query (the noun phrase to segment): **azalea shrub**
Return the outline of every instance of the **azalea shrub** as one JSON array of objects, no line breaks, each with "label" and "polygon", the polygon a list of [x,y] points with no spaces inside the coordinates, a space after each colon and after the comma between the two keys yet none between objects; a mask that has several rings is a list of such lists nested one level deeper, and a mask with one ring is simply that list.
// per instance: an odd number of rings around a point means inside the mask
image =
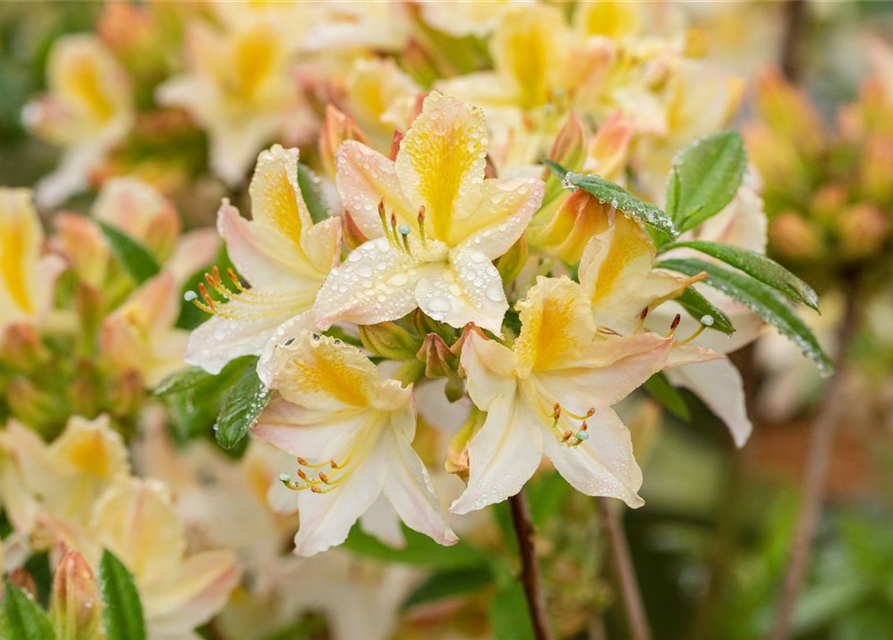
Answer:
[{"label": "azalea shrub", "polygon": [[[0,561],[3,573],[0,636],[5,640],[252,640],[429,638],[746,637],[763,634],[793,526],[795,510],[784,489],[739,486],[749,448],[766,451],[765,423],[803,418],[802,381],[837,392],[851,339],[839,348],[827,336],[850,315],[827,293],[857,272],[871,275],[875,298],[882,301],[892,178],[883,174],[890,98],[881,80],[893,57],[875,41],[876,74],[833,136],[801,91],[777,72],[749,69],[777,52],[722,37],[731,20],[757,25],[776,7],[694,7],[601,0],[586,2],[119,2],[0,7],[0,81],[11,90],[0,115],[5,187],[0,187]],[[856,513],[845,550],[856,557],[885,556],[871,544],[872,524]],[[839,601],[864,603],[869,626],[888,576],[879,569],[869,588],[860,582]],[[820,574],[851,581],[824,547]],[[743,563],[743,518],[759,562]],[[795,632],[835,630],[833,614]],[[737,116],[754,85],[756,108]]]}]

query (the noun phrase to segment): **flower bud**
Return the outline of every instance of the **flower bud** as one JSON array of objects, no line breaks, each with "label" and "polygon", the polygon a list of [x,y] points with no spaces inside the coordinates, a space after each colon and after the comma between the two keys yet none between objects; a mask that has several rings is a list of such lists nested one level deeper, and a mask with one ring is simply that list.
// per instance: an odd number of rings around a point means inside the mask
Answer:
[{"label": "flower bud", "polygon": [[93,214],[96,218],[113,226],[142,243],[157,256],[163,260],[173,252],[179,237],[181,223],[173,204],[152,186],[134,178],[122,178],[110,179],[103,187],[93,207]]},{"label": "flower bud", "polygon": [[859,169],[859,179],[862,195],[867,198],[879,203],[888,203],[893,195],[893,178],[890,171],[893,166],[893,138],[881,136],[875,136],[868,139],[863,147]]},{"label": "flower bud", "polygon": [[882,211],[875,205],[867,203],[861,203],[850,207],[843,212],[840,223],[841,250],[846,259],[862,259],[874,256],[882,248],[888,237],[890,225],[889,221]]},{"label": "flower bud", "polygon": [[29,372],[34,370],[36,366],[46,360],[48,354],[39,337],[33,325],[25,323],[17,323],[7,326],[3,332],[0,340],[0,360],[10,364],[18,370],[24,372]]},{"label": "flower bud", "polygon": [[424,342],[416,354],[417,358],[425,364],[425,374],[428,378],[447,377],[457,376],[459,364],[458,351],[453,351],[439,335],[431,333],[425,336]]},{"label": "flower bud", "polygon": [[30,380],[22,377],[16,377],[9,382],[6,395],[11,415],[27,425],[42,433],[48,432],[56,421],[60,413],[60,409],[52,394],[40,390],[36,384]]},{"label": "flower bud", "polygon": [[365,348],[374,354],[393,360],[403,360],[414,359],[422,343],[421,338],[416,334],[409,331],[395,322],[385,322],[371,325],[360,325],[359,330],[360,338]]},{"label": "flower bud", "polygon": [[586,245],[595,232],[604,228],[610,206],[602,203],[592,195],[582,190],[577,190],[566,199],[551,219],[542,224],[531,224],[527,231],[526,237],[533,249],[572,264],[579,261]]},{"label": "flower bud", "polygon": [[582,168],[585,157],[588,134],[586,126],[576,113],[572,111],[568,116],[556,137],[548,156],[550,160],[554,161],[570,171],[578,171]]},{"label": "flower bud", "polygon": [[822,185],[815,193],[810,204],[810,217],[829,227],[836,224],[842,210],[846,206],[848,197],[847,189],[843,184],[835,182],[831,182]]},{"label": "flower bud", "polygon": [[822,250],[822,244],[819,233],[814,224],[792,211],[788,211],[781,214],[772,221],[769,228],[769,238],[774,249],[785,258],[796,260],[807,260],[817,258]]},{"label": "flower bud", "polygon": [[102,637],[101,628],[101,608],[97,583],[89,566],[81,554],[76,551],[69,550],[64,555],[56,570],[53,582],[49,615],[58,640],[98,640]]},{"label": "flower bud", "polygon": [[515,279],[527,263],[529,252],[526,238],[522,235],[509,249],[508,251],[497,259],[495,265],[500,274],[502,281],[506,286]]},{"label": "flower bud", "polygon": [[32,599],[36,599],[37,589],[36,583],[32,575],[24,568],[17,568],[9,572],[6,579],[12,584],[28,594]]},{"label": "flower bud", "polygon": [[352,117],[340,111],[330,104],[327,108],[319,139],[319,146],[320,160],[325,173],[334,180],[335,172],[335,154],[341,143],[347,140],[355,140],[369,145],[369,139]]},{"label": "flower bud", "polygon": [[777,69],[769,69],[760,74],[757,81],[757,101],[763,119],[774,132],[793,142],[797,149],[808,155],[816,155],[823,147],[823,123],[815,107],[805,92],[788,82]]},{"label": "flower bud", "polygon": [[597,173],[604,178],[610,180],[617,180],[625,168],[630,143],[634,128],[632,120],[617,111],[602,124],[591,141],[584,165],[584,171]]},{"label": "flower bud", "polygon": [[100,287],[105,279],[109,260],[109,246],[101,230],[95,222],[86,216],[70,213],[58,213],[53,220],[56,232],[52,244],[68,261],[80,281],[95,287]]},{"label": "flower bud", "polygon": [[457,475],[461,478],[467,480],[469,467],[469,458],[467,445],[483,425],[487,414],[473,405],[466,421],[455,434],[449,444],[444,467],[446,472]]},{"label": "flower bud", "polygon": [[109,408],[114,415],[121,416],[134,415],[142,404],[144,396],[144,379],[139,371],[131,369],[116,376],[109,394]]}]

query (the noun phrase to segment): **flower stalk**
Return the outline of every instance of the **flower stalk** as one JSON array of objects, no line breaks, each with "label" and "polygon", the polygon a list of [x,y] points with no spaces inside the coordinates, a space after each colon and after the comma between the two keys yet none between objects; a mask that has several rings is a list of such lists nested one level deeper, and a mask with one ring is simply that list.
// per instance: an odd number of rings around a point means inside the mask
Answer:
[{"label": "flower stalk", "polygon": [[542,586],[540,573],[533,539],[534,531],[528,502],[523,488],[519,493],[509,498],[513,526],[516,534],[522,567],[521,577],[535,634],[536,640],[552,640],[554,636],[549,624],[544,592]]}]

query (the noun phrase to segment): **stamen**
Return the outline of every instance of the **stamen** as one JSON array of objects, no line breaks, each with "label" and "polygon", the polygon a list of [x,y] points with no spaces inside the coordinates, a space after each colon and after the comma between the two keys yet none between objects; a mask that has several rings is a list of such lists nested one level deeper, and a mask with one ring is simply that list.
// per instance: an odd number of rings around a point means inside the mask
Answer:
[{"label": "stamen", "polygon": [[396,240],[396,236],[393,236],[390,228],[387,222],[387,219],[384,202],[384,199],[382,198],[379,203],[378,207],[378,211],[383,230],[384,230],[385,236],[388,240],[389,244],[392,240]]},{"label": "stamen", "polygon": [[410,247],[408,238],[411,230],[408,224],[400,224],[398,228],[399,233],[402,237],[402,243],[405,250],[408,255],[412,256],[411,248]]},{"label": "stamen", "polygon": [[702,323],[689,337],[682,341],[681,340],[681,344],[687,344],[691,342],[697,338],[709,325]]},{"label": "stamen", "polygon": [[637,334],[643,329],[645,321],[649,313],[649,307],[646,306],[640,313],[638,322],[633,334]]},{"label": "stamen", "polygon": [[679,325],[681,321],[681,315],[677,313],[674,318],[670,326],[669,332],[666,335],[666,337],[671,337],[675,332]]},{"label": "stamen", "polygon": [[427,249],[427,240],[425,226],[425,217],[426,209],[424,205],[419,208],[418,217],[418,223],[420,234],[421,242],[423,247]]}]

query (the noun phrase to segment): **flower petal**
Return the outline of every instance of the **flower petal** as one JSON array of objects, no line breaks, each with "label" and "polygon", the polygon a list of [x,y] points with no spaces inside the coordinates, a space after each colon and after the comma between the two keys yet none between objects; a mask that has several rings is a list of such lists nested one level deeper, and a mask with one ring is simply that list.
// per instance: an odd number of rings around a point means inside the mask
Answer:
[{"label": "flower petal", "polygon": [[361,142],[347,140],[339,146],[336,153],[336,185],[343,204],[357,225],[366,237],[373,238],[381,237],[384,233],[378,210],[379,204],[383,199],[386,213],[395,212],[402,222],[409,224],[415,229],[417,212],[404,196],[392,161]]},{"label": "flower petal", "polygon": [[352,526],[373,504],[381,493],[384,486],[387,473],[385,449],[380,441],[364,460],[355,462],[358,466],[347,479],[330,492],[318,494],[308,490],[302,491],[299,498],[300,528],[295,537],[295,553],[302,556],[311,556],[344,542]]},{"label": "flower petal", "polygon": [[384,543],[394,548],[404,548],[406,544],[400,518],[394,507],[385,496],[385,494],[381,494],[372,505],[360,518],[360,527],[364,532],[374,536]]},{"label": "flower petal", "polygon": [[402,189],[415,210],[426,207],[426,222],[431,237],[449,243],[452,219],[470,216],[480,201],[488,144],[488,135],[482,110],[437,92],[433,92],[425,99],[422,111],[402,140],[395,167]]},{"label": "flower petal", "polygon": [[466,249],[454,251],[446,265],[431,265],[425,275],[419,279],[416,294],[418,305],[426,314],[435,320],[460,328],[471,322],[498,335],[502,335],[502,320],[508,307],[499,272],[483,253]]},{"label": "flower petal", "polygon": [[517,393],[507,396],[500,396],[490,405],[486,420],[481,428],[468,444],[469,460],[469,481],[465,491],[450,507],[451,513],[464,514],[500,502],[518,493],[540,464],[543,452],[543,435],[534,415],[528,411]]},{"label": "flower petal", "polygon": [[637,493],[642,483],[642,473],[634,457],[629,431],[612,409],[604,408],[587,418],[589,438],[575,447],[560,444],[548,431],[543,436],[545,454],[553,463],[560,474],[576,489],[587,495],[619,498],[633,508],[641,506],[644,502]]},{"label": "flower petal", "polygon": [[338,414],[326,409],[316,409],[306,408],[290,402],[278,394],[272,399],[259,418],[257,423],[252,429],[255,436],[294,456],[300,456],[310,460],[323,460],[327,451],[333,448],[338,448],[364,424],[365,417],[359,413]]},{"label": "flower petal", "polygon": [[492,402],[501,396],[508,397],[515,393],[515,383],[513,375],[515,364],[515,358],[513,352],[503,345],[493,340],[489,340],[478,332],[470,331],[462,348],[461,365],[465,371],[468,391],[475,405],[487,412]]},{"label": "flower petal", "polygon": [[501,256],[514,244],[523,233],[533,214],[541,205],[546,185],[539,178],[510,178],[501,180],[491,179],[485,180],[482,186],[480,203],[469,216],[463,217],[455,216],[450,231],[449,244],[479,251],[492,260]]},{"label": "flower petal", "polygon": [[320,290],[313,308],[313,319],[322,330],[337,321],[345,321],[360,324],[372,324],[398,319],[417,307],[415,289],[419,278],[427,268],[383,237],[366,242],[352,251],[344,264],[332,270]]},{"label": "flower petal", "polygon": [[437,494],[431,482],[426,468],[404,435],[392,429],[384,436],[388,450],[388,473],[384,488],[384,494],[393,505],[402,520],[411,528],[430,537],[441,545],[451,545],[459,540],[446,522]]},{"label": "flower petal", "polygon": [[667,372],[669,379],[674,385],[688,388],[704,402],[728,427],[736,446],[741,447],[747,442],[752,431],[752,424],[747,415],[742,378],[736,367],[728,360],[723,359],[687,365]]},{"label": "flower petal", "polygon": [[522,324],[521,332],[514,346],[518,361],[518,374],[525,378],[532,370],[543,371],[564,367],[568,358],[577,356],[579,351],[590,344],[596,331],[591,310],[581,286],[566,277],[554,278],[540,277],[524,299],[517,304]]},{"label": "flower petal", "polygon": [[665,364],[673,344],[673,340],[651,333],[597,341],[579,353],[576,358],[567,357],[564,369],[534,373],[536,380],[546,391],[554,403],[558,402],[576,412],[585,412],[588,407],[608,407],[618,402],[641,385],[655,373],[661,370]]}]

